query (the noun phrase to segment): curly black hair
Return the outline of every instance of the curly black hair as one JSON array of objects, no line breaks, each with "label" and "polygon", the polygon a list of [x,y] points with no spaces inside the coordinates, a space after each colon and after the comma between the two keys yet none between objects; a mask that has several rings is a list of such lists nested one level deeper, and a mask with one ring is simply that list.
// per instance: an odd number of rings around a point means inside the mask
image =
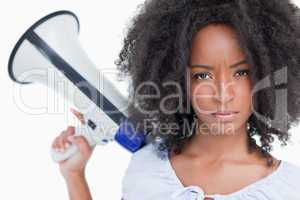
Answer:
[{"label": "curly black hair", "polygon": [[[187,93],[187,77],[186,68],[188,64],[193,36],[203,27],[209,24],[218,23],[230,25],[236,30],[240,44],[253,71],[250,77],[254,85],[269,76],[270,86],[256,93],[252,100],[256,111],[263,114],[268,120],[273,120],[278,106],[283,106],[275,97],[276,92],[281,89],[287,90],[286,110],[279,121],[286,121],[286,129],[279,129],[258,119],[253,113],[248,120],[250,125],[249,138],[249,152],[258,146],[265,158],[269,158],[275,134],[281,142],[281,146],[285,146],[291,135],[289,131],[292,126],[299,124],[300,108],[300,92],[296,92],[300,85],[300,21],[299,8],[289,0],[148,0],[139,6],[139,12],[133,18],[127,31],[123,46],[115,63],[122,75],[128,75],[132,78],[131,104],[129,110],[129,119],[151,134],[151,140],[157,148],[158,155],[166,150],[170,151],[174,146],[176,155],[180,153],[184,144],[194,136],[194,131],[190,136],[183,135],[186,131],[183,122],[193,123],[194,112],[188,105],[189,98],[184,98],[182,102],[175,98],[169,99],[165,103],[168,108],[175,110],[174,114],[166,113],[159,109],[157,113],[141,112],[137,107],[150,111],[158,109],[162,99],[168,95],[175,93],[178,88],[162,86],[166,82],[177,82],[182,86],[183,96]],[[176,123],[181,128],[168,134],[156,131],[156,123]],[[138,88],[141,94],[156,95],[157,91],[150,86],[138,87],[145,82],[151,82],[156,83],[160,91],[160,98],[141,98],[135,93]],[[275,72],[285,69],[287,81],[281,84],[275,83]],[[152,127],[144,124],[144,119],[153,119]],[[255,134],[259,137],[261,145],[256,145]],[[268,160],[267,165],[272,165],[272,161]]]}]

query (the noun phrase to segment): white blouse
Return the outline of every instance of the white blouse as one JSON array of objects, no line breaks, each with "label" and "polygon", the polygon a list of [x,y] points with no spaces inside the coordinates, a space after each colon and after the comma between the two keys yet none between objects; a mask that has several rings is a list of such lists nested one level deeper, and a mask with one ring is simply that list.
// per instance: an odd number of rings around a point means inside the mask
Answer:
[{"label": "white blouse", "polygon": [[168,155],[166,159],[161,159],[155,154],[153,144],[149,143],[134,153],[131,158],[130,162],[122,181],[122,195],[124,200],[204,200],[205,197],[210,197],[216,200],[300,200],[300,167],[286,161],[282,160],[278,168],[273,172],[267,176],[245,187],[240,190],[226,195],[220,194],[214,194],[208,195],[198,186],[193,185],[186,187],[183,186],[172,167]]}]

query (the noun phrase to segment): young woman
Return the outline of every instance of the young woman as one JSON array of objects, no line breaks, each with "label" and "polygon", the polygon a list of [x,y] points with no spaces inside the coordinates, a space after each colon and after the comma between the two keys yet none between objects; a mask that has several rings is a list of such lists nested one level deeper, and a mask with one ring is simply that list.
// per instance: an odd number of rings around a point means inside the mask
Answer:
[{"label": "young woman", "polygon": [[[132,90],[130,111],[130,118],[138,128],[149,133],[149,140],[145,146],[132,155],[130,163],[123,179],[123,200],[151,200],[169,199],[182,200],[187,199],[210,200],[299,200],[300,167],[271,155],[272,145],[275,135],[284,146],[290,138],[290,128],[299,122],[300,113],[299,96],[300,48],[299,9],[288,0],[161,0],[146,1],[139,14],[135,17],[124,41],[124,46],[116,63],[119,67],[122,73],[129,74],[132,79]],[[83,137],[66,138],[74,133],[73,127],[69,127],[52,143],[54,148],[64,148],[70,141],[80,146],[80,154],[60,164],[61,171],[66,180],[71,199],[92,199],[84,175],[84,168],[92,152]],[[80,118],[80,113],[73,111]]]}]

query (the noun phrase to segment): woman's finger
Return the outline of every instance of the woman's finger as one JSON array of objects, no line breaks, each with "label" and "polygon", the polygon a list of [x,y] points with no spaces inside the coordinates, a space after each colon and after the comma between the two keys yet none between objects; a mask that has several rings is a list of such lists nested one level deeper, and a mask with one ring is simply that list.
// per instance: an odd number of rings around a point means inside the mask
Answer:
[{"label": "woman's finger", "polygon": [[67,138],[68,136],[67,131],[63,131],[58,140],[58,145],[60,150],[62,151],[67,150],[65,149],[69,146],[66,144],[71,142],[68,142]]},{"label": "woman's finger", "polygon": [[84,155],[89,156],[92,150],[93,150],[89,144],[88,143],[86,139],[81,135],[82,136],[72,136],[67,138],[73,143],[77,145],[78,145],[79,149],[80,152]]},{"label": "woman's finger", "polygon": [[52,147],[53,149],[57,149],[58,148],[58,144],[59,136],[57,136],[52,143]]},{"label": "woman's finger", "polygon": [[66,136],[74,135],[75,133],[75,127],[73,126],[68,126],[65,132]]},{"label": "woman's finger", "polygon": [[52,144],[52,147],[56,149],[59,149],[60,147],[61,142],[60,142],[63,135],[64,135],[66,131],[64,131],[60,132],[60,133],[54,140]]},{"label": "woman's finger", "polygon": [[72,108],[70,109],[73,114],[79,119],[82,124],[85,124],[85,122],[83,114],[79,112]]}]

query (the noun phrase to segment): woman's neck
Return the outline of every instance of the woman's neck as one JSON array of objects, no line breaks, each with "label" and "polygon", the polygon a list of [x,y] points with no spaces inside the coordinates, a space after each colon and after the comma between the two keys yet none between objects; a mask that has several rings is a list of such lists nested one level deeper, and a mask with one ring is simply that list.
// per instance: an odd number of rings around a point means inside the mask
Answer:
[{"label": "woman's neck", "polygon": [[198,131],[198,132],[186,145],[184,151],[186,154],[191,155],[197,157],[206,158],[216,160],[221,160],[245,158],[247,156],[249,156],[248,149],[248,135],[245,125],[239,129],[233,132],[224,134],[219,134],[206,132],[202,132]]}]

